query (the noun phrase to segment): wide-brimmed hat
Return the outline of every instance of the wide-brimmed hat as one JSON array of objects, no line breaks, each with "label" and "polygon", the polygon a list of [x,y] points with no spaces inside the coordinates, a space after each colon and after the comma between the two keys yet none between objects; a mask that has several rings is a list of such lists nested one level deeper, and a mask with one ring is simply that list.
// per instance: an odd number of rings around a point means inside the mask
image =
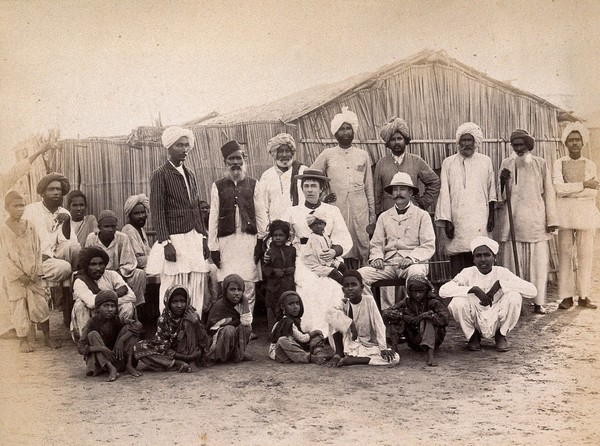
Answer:
[{"label": "wide-brimmed hat", "polygon": [[411,187],[416,195],[420,190],[414,184],[409,174],[403,172],[399,172],[394,175],[389,185],[384,188],[384,191],[391,194],[394,186],[404,186]]},{"label": "wide-brimmed hat", "polygon": [[323,171],[316,169],[306,169],[303,173],[294,177],[294,180],[313,179],[328,182],[331,180],[323,173]]}]

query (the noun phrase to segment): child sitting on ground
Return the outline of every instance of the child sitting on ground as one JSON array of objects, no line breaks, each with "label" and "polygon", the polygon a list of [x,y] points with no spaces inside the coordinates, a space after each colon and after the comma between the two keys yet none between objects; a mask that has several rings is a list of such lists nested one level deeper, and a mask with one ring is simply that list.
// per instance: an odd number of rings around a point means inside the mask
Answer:
[{"label": "child sitting on ground", "polygon": [[370,294],[364,292],[364,286],[362,277],[358,271],[349,270],[344,273],[342,281],[342,288],[344,295],[343,309],[334,308],[327,310],[326,321],[330,324],[332,333],[330,341],[334,344],[336,353],[328,363],[329,367],[337,367],[360,364],[396,366],[399,362],[399,355],[387,347],[384,324],[374,299]]},{"label": "child sitting on ground", "polygon": [[329,260],[323,259],[322,255],[332,249],[332,243],[330,238],[323,233],[326,226],[327,213],[320,207],[311,212],[307,217],[307,223],[312,232],[309,236],[305,247],[302,254],[302,261],[308,268],[320,277],[329,277],[341,284],[342,276],[346,269],[344,262],[341,258],[333,257]]},{"label": "child sitting on ground", "polygon": [[167,371],[174,368],[180,372],[192,372],[197,370],[199,366],[204,365],[204,355],[208,342],[208,337],[200,316],[195,308],[189,304],[191,300],[187,289],[180,285],[172,285],[166,290],[164,298],[164,308],[157,322],[157,329],[154,339],[139,341],[134,348],[135,358],[139,360],[148,368],[155,371]]},{"label": "child sitting on ground", "polygon": [[4,278],[3,285],[10,304],[10,320],[20,341],[20,352],[25,353],[33,352],[34,348],[28,340],[29,335],[35,340],[35,331],[32,331],[32,323],[36,323],[43,333],[45,345],[51,348],[57,348],[61,346],[50,338],[49,315],[49,308],[45,297],[41,279],[42,271],[42,256],[40,239],[34,226],[27,220],[22,218],[25,206],[25,199],[18,191],[9,191],[5,197],[5,208],[9,215],[6,221],[0,228],[0,264]]},{"label": "child sitting on ground", "polygon": [[392,350],[398,352],[398,340],[400,335],[404,335],[409,346],[413,351],[427,351],[427,363],[430,367],[438,365],[434,358],[434,349],[439,347],[444,340],[449,319],[449,313],[445,304],[437,297],[433,286],[425,275],[414,275],[408,279],[406,287],[408,294],[402,301],[387,309],[383,310],[382,315],[384,322],[390,329],[390,335],[392,342]]},{"label": "child sitting on ground", "polygon": [[107,369],[109,373],[108,382],[115,381],[121,372],[125,370],[134,377],[138,377],[142,374],[136,370],[133,358],[133,347],[138,340],[142,330],[142,325],[137,321],[123,318],[118,315],[118,295],[112,290],[103,290],[96,295],[95,302],[96,314],[87,322],[82,331],[82,335],[78,342],[78,352],[83,355],[87,365],[87,376],[97,376]]},{"label": "child sitting on ground", "polygon": [[269,350],[270,358],[280,363],[308,363],[323,364],[326,360],[331,358],[332,354],[327,354],[324,349],[324,338],[321,330],[314,330],[304,334],[301,328],[301,318],[304,310],[301,298],[295,291],[287,291],[282,294],[278,301],[279,319],[271,331],[271,344]]},{"label": "child sitting on ground", "polygon": [[268,329],[271,330],[276,320],[276,315],[278,312],[278,301],[283,292],[296,290],[294,279],[296,255],[296,248],[286,245],[290,235],[290,227],[289,223],[281,220],[274,220],[269,226],[269,231],[270,247],[266,254],[262,270],[264,278],[266,279],[266,290],[265,301],[267,309]]},{"label": "child sitting on ground", "polygon": [[246,353],[246,348],[250,339],[251,328],[253,319],[247,299],[243,295],[245,288],[244,280],[238,274],[230,274],[224,278],[222,285],[223,295],[213,306],[209,311],[208,320],[209,333],[212,337],[210,348],[207,354],[208,362],[225,362],[230,360],[234,362],[247,361],[253,361],[252,357]]}]

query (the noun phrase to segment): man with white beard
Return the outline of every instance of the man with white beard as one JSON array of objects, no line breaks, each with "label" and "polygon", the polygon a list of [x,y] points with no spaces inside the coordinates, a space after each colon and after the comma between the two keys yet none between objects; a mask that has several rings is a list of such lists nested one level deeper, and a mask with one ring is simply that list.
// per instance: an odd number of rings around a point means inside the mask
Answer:
[{"label": "man with white beard", "polygon": [[[558,228],[555,193],[551,173],[544,158],[532,155],[535,139],[525,130],[517,129],[511,134],[510,139],[514,154],[502,161],[500,171],[500,195],[505,199],[510,198],[517,253],[521,278],[534,284],[538,290],[534,302],[534,313],[545,314],[544,308],[547,278],[549,267],[549,241],[552,232]],[[516,272],[513,248],[511,240],[508,205],[502,208],[502,215],[499,238],[503,245],[501,263],[514,273]]]},{"label": "man with white beard", "polygon": [[280,133],[269,140],[267,144],[267,150],[275,161],[275,165],[265,171],[261,176],[259,182],[265,203],[265,208],[269,222],[280,219],[285,211],[291,206],[295,206],[300,203],[304,203],[304,196],[300,186],[299,187],[300,180],[292,180],[295,176],[303,173],[307,166],[295,160],[296,146],[294,138],[290,135],[286,133]]},{"label": "man with white beard", "polygon": [[[244,298],[248,301],[251,313],[254,309],[255,297],[255,283],[261,279],[257,264],[262,256],[262,240],[266,234],[267,219],[262,196],[257,180],[246,176],[246,155],[237,141],[233,140],[220,147],[225,165],[224,177],[214,182],[211,190],[208,244],[212,259],[218,269],[217,276],[220,283],[228,274],[238,274],[245,282]],[[251,335],[251,339],[256,337]]]}]

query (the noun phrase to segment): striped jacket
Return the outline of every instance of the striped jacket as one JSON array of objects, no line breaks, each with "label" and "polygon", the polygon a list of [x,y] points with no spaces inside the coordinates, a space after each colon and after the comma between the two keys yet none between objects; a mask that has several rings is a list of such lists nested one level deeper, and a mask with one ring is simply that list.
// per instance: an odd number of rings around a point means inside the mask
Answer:
[{"label": "striped jacket", "polygon": [[171,163],[168,161],[153,172],[150,178],[151,191],[150,196],[150,202],[152,221],[157,234],[157,242],[162,242],[168,239],[171,234],[183,234],[195,229],[199,233],[207,235],[200,212],[198,190],[195,174],[183,165],[189,185],[192,199],[189,198],[184,178]]}]

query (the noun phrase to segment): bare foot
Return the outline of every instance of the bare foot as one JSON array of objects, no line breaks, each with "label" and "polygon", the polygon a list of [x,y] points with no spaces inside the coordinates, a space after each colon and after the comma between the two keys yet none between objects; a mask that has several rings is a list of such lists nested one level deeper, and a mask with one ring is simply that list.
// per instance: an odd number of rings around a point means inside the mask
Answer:
[{"label": "bare foot", "polygon": [[34,349],[29,343],[27,339],[28,338],[21,338],[20,343],[20,345],[19,349],[21,353],[29,353],[34,351]]},{"label": "bare foot", "polygon": [[177,365],[179,366],[178,371],[178,372],[183,373],[189,373],[192,371],[190,367],[186,362],[180,361]]},{"label": "bare foot", "polygon": [[61,343],[57,341],[55,341],[51,338],[45,338],[44,341],[44,345],[52,349],[56,349],[61,348]]},{"label": "bare foot", "polygon": [[434,357],[434,354],[432,349],[429,349],[427,352],[427,365],[431,367],[435,367],[439,365],[438,364]]},{"label": "bare foot", "polygon": [[326,359],[324,356],[319,355],[315,355],[311,354],[310,357],[310,362],[314,364],[321,365],[325,363]]},{"label": "bare foot", "polygon": [[327,364],[328,367],[337,367],[339,362],[340,362],[340,356],[336,354],[336,355],[333,356]]},{"label": "bare foot", "polygon": [[189,364],[190,372],[192,372],[193,373],[198,371],[199,369],[194,361]]},{"label": "bare foot", "polygon": [[109,370],[109,376],[106,381],[109,382],[114,382],[119,376],[119,374],[115,368],[113,366],[113,368]]},{"label": "bare foot", "polygon": [[337,367],[342,367],[349,364],[350,361],[348,356],[344,356],[346,357],[341,358],[338,362],[336,366]]},{"label": "bare foot", "polygon": [[131,365],[127,365],[126,367],[126,371],[131,375],[134,377],[138,377],[142,376],[142,373],[137,370],[136,368]]}]

